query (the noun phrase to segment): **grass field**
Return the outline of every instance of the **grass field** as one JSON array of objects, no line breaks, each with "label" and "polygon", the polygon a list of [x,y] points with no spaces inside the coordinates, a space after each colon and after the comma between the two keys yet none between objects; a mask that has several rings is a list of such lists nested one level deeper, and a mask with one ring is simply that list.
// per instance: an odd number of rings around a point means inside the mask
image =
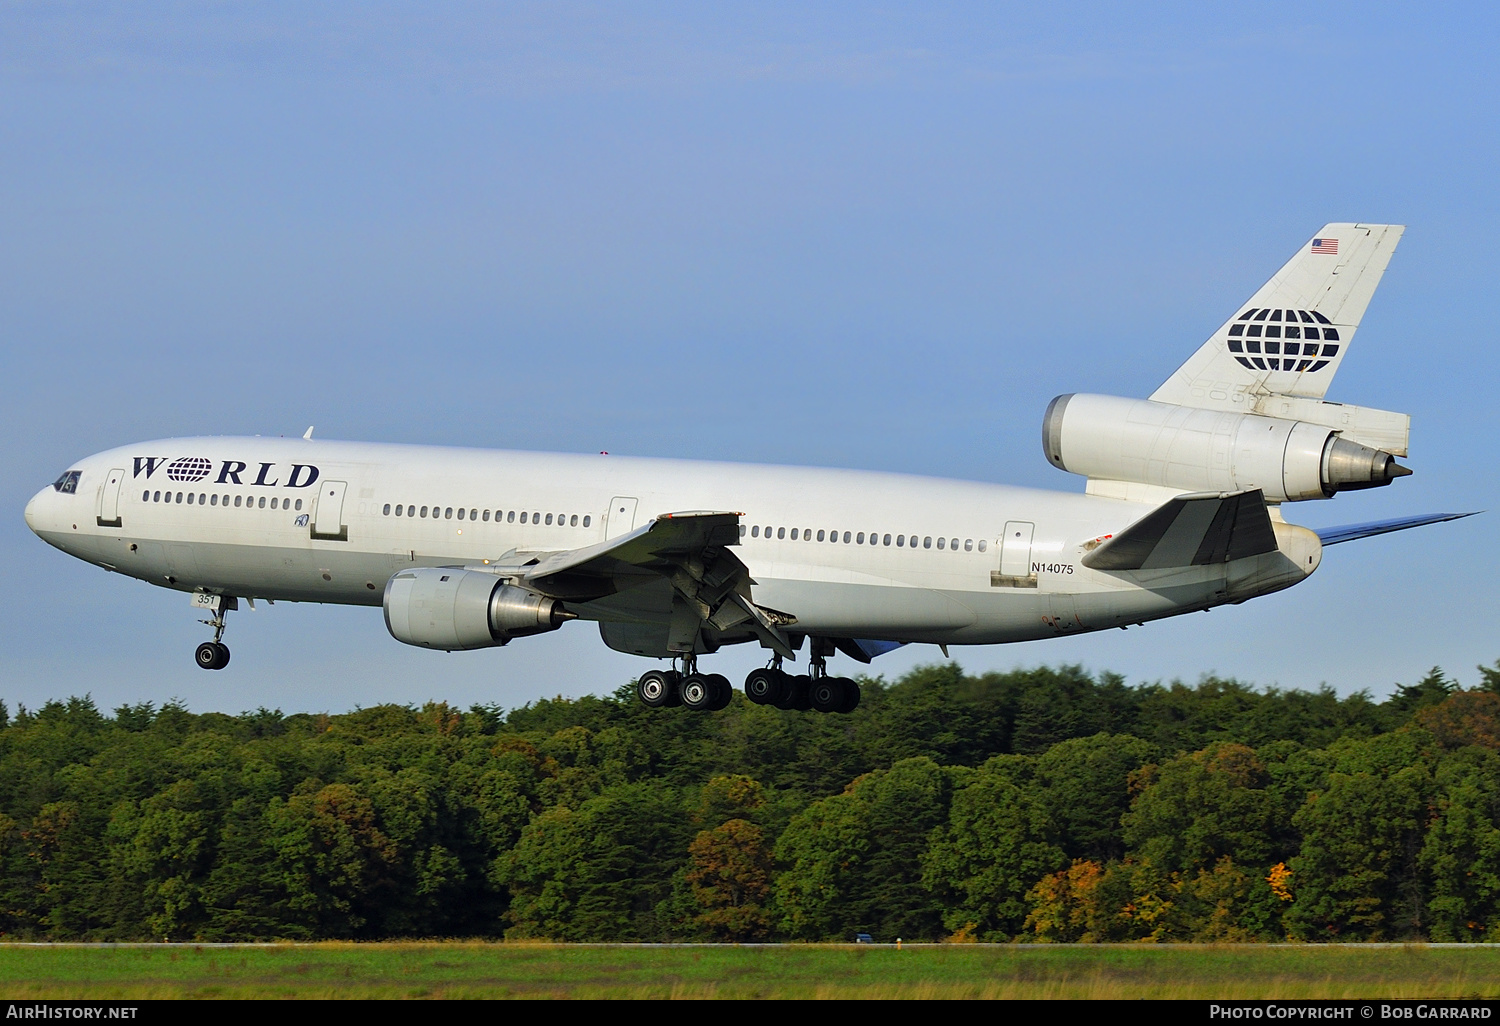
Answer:
[{"label": "grass field", "polygon": [[1293,998],[1500,998],[1500,948],[1329,946],[908,946],[904,948],[836,946],[658,947],[434,942],[254,946],[0,946],[0,997],[12,999],[287,998],[1161,998],[1175,999]]}]

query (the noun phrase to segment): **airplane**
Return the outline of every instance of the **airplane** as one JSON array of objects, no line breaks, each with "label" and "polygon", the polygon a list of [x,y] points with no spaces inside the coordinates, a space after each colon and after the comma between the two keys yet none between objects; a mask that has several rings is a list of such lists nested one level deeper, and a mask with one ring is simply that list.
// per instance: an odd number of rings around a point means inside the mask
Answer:
[{"label": "airplane", "polygon": [[[1052,465],[1087,480],[1082,494],[879,472],[317,440],[251,437],[168,438],[111,449],[76,463],[28,502],[24,519],[43,541],[96,566],[188,594],[214,633],[194,654],[200,668],[226,666],[225,617],[242,599],[379,606],[395,640],[448,652],[489,647],[592,620],[610,649],[671,662],[640,675],[636,690],[645,706],[714,710],[728,705],[733,688],[723,675],[699,671],[699,658],[730,644],[759,644],[769,656],[742,684],[749,701],[779,707],[848,713],[860,702],[857,682],[828,672],[827,659],[840,652],[861,664],[905,644],[986,645],[1100,631],[1245,601],[1299,584],[1317,569],[1325,546],[1472,514],[1430,514],[1314,531],[1284,520],[1283,505],[1384,485],[1406,474],[1409,416],[1324,399],[1405,227],[1337,222],[1323,227],[1146,400],[1080,393],[1058,396],[1046,407],[1040,437]],[[806,647],[809,670],[796,676],[782,668]]]}]

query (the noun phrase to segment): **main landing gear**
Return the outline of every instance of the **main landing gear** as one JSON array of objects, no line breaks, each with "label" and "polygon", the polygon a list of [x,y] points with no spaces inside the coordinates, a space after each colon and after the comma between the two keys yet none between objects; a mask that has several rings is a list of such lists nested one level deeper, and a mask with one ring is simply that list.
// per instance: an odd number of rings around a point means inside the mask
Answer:
[{"label": "main landing gear", "polygon": [[235,607],[230,604],[234,600],[221,598],[216,605],[209,606],[214,614],[213,618],[198,621],[214,628],[214,641],[201,643],[195,650],[195,660],[200,669],[219,670],[227,666],[230,660],[230,649],[220,641],[226,625],[225,617],[228,610]]},{"label": "main landing gear", "polygon": [[694,656],[683,656],[681,660],[683,670],[649,670],[637,680],[637,693],[643,704],[652,708],[680,705],[695,711],[718,711],[728,706],[733,692],[732,685],[724,675],[698,673]]},{"label": "main landing gear", "polygon": [[858,706],[861,696],[859,684],[851,678],[828,676],[826,668],[826,657],[815,650],[809,675],[791,675],[780,669],[780,657],[775,658],[771,666],[754,670],[747,676],[744,686],[746,696],[754,703],[783,709],[814,710],[824,713],[850,713]]},{"label": "main landing gear", "polygon": [[[825,713],[850,713],[858,706],[861,696],[859,684],[850,678],[829,676],[826,670],[826,655],[815,647],[809,674],[794,676],[782,671],[780,657],[775,657],[771,666],[752,671],[745,680],[743,691],[752,703],[790,710],[815,710]],[[651,708],[681,706],[697,711],[717,711],[729,705],[732,687],[723,675],[698,673],[694,656],[681,657],[681,669],[661,670],[649,670],[637,680],[637,694],[643,704]]]}]

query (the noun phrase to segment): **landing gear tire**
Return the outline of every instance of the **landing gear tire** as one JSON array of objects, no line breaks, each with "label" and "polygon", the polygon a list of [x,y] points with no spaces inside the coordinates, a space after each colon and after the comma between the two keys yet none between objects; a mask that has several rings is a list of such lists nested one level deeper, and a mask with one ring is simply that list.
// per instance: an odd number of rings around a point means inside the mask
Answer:
[{"label": "landing gear tire", "polygon": [[230,659],[229,649],[221,643],[215,642],[204,642],[198,646],[195,652],[195,661],[200,668],[208,670],[218,670],[226,667]]},{"label": "landing gear tire", "polygon": [[708,707],[708,711],[718,711],[724,709],[730,704],[734,691],[733,687],[728,678],[720,674],[711,674],[706,677],[713,684],[713,697]]},{"label": "landing gear tire", "polygon": [[787,682],[788,686],[786,698],[780,708],[804,711],[811,709],[810,690],[811,680],[807,675],[789,676]]},{"label": "landing gear tire", "polygon": [[678,685],[677,674],[673,671],[651,670],[639,676],[637,683],[637,694],[643,704],[651,708],[657,708],[680,704],[681,700]]},{"label": "landing gear tire", "polygon": [[695,711],[711,711],[716,694],[715,684],[710,675],[693,673],[683,677],[680,689],[682,704],[685,708]]},{"label": "landing gear tire", "polygon": [[754,704],[781,707],[788,691],[788,677],[784,672],[773,668],[763,668],[751,671],[744,682],[744,691],[748,699]]},{"label": "landing gear tire", "polygon": [[812,708],[822,713],[828,713],[840,710],[846,699],[846,692],[842,678],[832,677],[822,677],[812,681],[808,690],[810,704]]},{"label": "landing gear tire", "polygon": [[846,714],[851,713],[858,707],[861,697],[861,688],[857,682],[849,678],[842,678],[844,693],[844,700],[837,712]]}]

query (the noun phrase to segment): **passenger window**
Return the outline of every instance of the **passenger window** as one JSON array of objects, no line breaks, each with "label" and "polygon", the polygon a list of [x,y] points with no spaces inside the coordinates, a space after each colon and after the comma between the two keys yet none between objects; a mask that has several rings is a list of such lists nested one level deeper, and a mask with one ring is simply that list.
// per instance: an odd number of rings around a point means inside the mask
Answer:
[{"label": "passenger window", "polygon": [[242,501],[241,496],[237,495],[234,498],[234,506],[237,508],[241,506]]},{"label": "passenger window", "polygon": [[950,539],[950,549],[956,552],[959,546],[959,541],[957,538]]},{"label": "passenger window", "polygon": [[266,498],[262,495],[258,500],[258,508],[264,509],[266,506]]},{"label": "passenger window", "polygon": [[402,505],[398,504],[395,508],[394,513],[395,516],[399,517],[403,516],[404,509]]},{"label": "passenger window", "polygon": [[520,523],[525,524],[529,522],[528,512],[524,511],[520,515]]},{"label": "passenger window", "polygon": [[586,528],[590,526],[591,520],[591,515],[584,515],[583,519],[582,526]]},{"label": "passenger window", "polygon": [[946,548],[946,539],[942,537],[937,538],[937,547],[941,550]]},{"label": "passenger window", "polygon": [[553,519],[553,515],[549,512],[545,517],[545,524],[548,526],[552,525]]},{"label": "passenger window", "polygon": [[987,547],[986,540],[982,539],[977,542],[978,552],[985,552]]},{"label": "passenger window", "polygon": [[514,523],[516,518],[516,511],[512,510],[507,513],[507,522]]},{"label": "passenger window", "polygon": [[745,537],[747,529],[745,525],[741,524],[739,527],[739,535],[741,538]]},{"label": "passenger window", "polygon": [[421,507],[420,514],[421,518],[426,518],[428,514],[428,507],[424,505]]},{"label": "passenger window", "polygon": [[777,529],[777,539],[784,539],[785,537],[786,530],[783,526]]},{"label": "passenger window", "polygon": [[466,510],[463,508],[459,508],[457,511],[457,517],[460,521],[466,519]]},{"label": "passenger window", "polygon": [[386,503],[383,507],[383,515],[390,516],[392,509],[391,504]]},{"label": "passenger window", "polygon": [[450,507],[445,509],[444,515],[445,519],[452,519],[454,510]]},{"label": "passenger window", "polygon": [[791,531],[791,540],[798,540],[799,530],[800,529],[794,528]]},{"label": "passenger window", "polygon": [[825,531],[819,530],[817,533],[817,540],[822,542],[825,538]]},{"label": "passenger window", "polygon": [[759,538],[760,534],[760,529],[759,524],[751,528],[751,538]]},{"label": "passenger window", "polygon": [[811,529],[803,529],[803,541],[812,541],[812,533]]},{"label": "passenger window", "polygon": [[856,536],[856,543],[862,545],[864,544],[865,538],[865,532],[859,532]]},{"label": "passenger window", "polygon": [[570,521],[569,526],[575,527],[578,526],[579,519],[577,515],[570,515]]},{"label": "passenger window", "polygon": [[904,535],[899,535],[899,533],[896,537],[896,543],[897,547],[904,547]]},{"label": "passenger window", "polygon": [[187,504],[194,504],[194,493],[187,493]]},{"label": "passenger window", "polygon": [[965,539],[964,544],[964,551],[968,552],[973,550],[973,539]]},{"label": "passenger window", "polygon": [[891,545],[892,539],[890,534],[885,534],[883,537],[882,544],[887,547]]},{"label": "passenger window", "polygon": [[472,521],[478,519],[478,510],[471,508],[469,512],[469,519]]},{"label": "passenger window", "polygon": [[210,497],[210,505],[214,506],[218,506],[218,495],[216,494]]},{"label": "passenger window", "polygon": [[923,544],[923,548],[930,549],[932,545],[932,541],[931,537],[924,537]]},{"label": "passenger window", "polygon": [[276,497],[272,497],[270,501],[270,508],[274,510],[278,508],[278,500]]},{"label": "passenger window", "polygon": [[846,531],[843,534],[843,542],[846,544],[850,543],[850,532]]}]

